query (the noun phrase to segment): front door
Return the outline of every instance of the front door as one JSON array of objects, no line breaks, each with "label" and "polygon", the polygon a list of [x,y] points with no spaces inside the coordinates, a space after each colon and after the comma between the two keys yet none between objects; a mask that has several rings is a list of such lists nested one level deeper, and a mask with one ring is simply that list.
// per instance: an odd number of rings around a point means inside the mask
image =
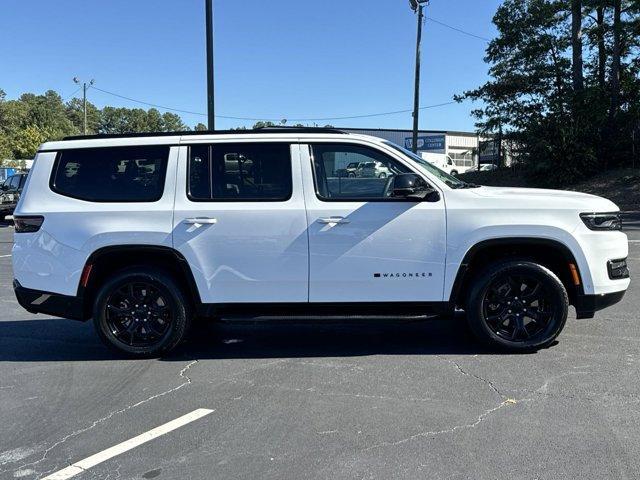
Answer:
[{"label": "front door", "polygon": [[304,201],[302,191],[298,145],[278,142],[247,142],[240,143],[200,143],[181,148],[176,194],[173,239],[174,247],[184,255],[191,266],[203,303],[220,303],[304,302],[308,301],[308,247]]},{"label": "front door", "polygon": [[[424,202],[400,200],[390,195],[394,176],[401,173],[414,173],[409,165],[374,146],[351,143],[316,143],[311,145],[301,145],[301,159],[303,170],[308,222],[310,263],[309,302],[427,302],[442,301],[445,268],[446,230],[444,201]],[[384,175],[377,175],[373,168],[368,175],[354,177],[347,174],[347,166],[354,162],[374,163]]]}]

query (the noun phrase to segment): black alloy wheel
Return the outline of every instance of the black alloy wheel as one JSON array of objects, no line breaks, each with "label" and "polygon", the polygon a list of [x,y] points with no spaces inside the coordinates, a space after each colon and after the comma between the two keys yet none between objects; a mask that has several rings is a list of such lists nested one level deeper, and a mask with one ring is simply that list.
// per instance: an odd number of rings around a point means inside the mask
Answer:
[{"label": "black alloy wheel", "polygon": [[497,278],[491,283],[486,291],[483,301],[483,314],[490,329],[497,335],[508,340],[516,342],[530,340],[545,331],[554,313],[553,298],[539,279],[526,275],[506,274]]},{"label": "black alloy wheel", "polygon": [[169,304],[160,291],[148,282],[130,282],[125,284],[112,293],[107,300],[106,309],[106,322],[114,337],[126,345],[142,347],[152,347],[162,341],[168,333],[175,314]]},{"label": "black alloy wheel", "polygon": [[97,294],[94,306],[94,323],[99,336],[108,347],[129,356],[142,358],[159,356],[167,353],[178,345],[185,338],[191,322],[190,313],[190,303],[171,275],[164,271],[142,266],[127,269],[116,274],[107,280]]},{"label": "black alloy wheel", "polygon": [[548,268],[528,260],[513,260],[489,266],[474,279],[466,309],[468,322],[474,334],[484,342],[501,348],[518,351],[534,350],[550,345],[563,329],[567,319],[569,303],[567,291],[558,277]]}]

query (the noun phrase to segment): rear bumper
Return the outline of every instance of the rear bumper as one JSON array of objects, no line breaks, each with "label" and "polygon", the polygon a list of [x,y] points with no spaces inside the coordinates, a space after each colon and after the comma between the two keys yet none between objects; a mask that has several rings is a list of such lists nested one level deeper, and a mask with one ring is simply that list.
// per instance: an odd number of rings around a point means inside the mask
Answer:
[{"label": "rear bumper", "polygon": [[593,318],[596,311],[604,309],[621,301],[625,294],[626,290],[616,292],[603,294],[587,295],[578,295],[575,302],[575,307],[578,319]]},{"label": "rear bumper", "polygon": [[13,285],[16,297],[20,305],[30,313],[42,313],[59,317],[83,321],[88,319],[84,314],[83,302],[81,297],[73,296],[68,296],[55,293],[29,289],[21,286],[18,280],[14,280]]}]

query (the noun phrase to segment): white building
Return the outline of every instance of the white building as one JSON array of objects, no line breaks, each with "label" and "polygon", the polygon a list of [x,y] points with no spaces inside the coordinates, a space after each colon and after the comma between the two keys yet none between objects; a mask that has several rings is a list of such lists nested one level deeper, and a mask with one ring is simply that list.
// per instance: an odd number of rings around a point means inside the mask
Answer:
[{"label": "white building", "polygon": [[[470,132],[450,131],[420,130],[418,134],[418,151],[424,151],[448,154],[458,166],[477,166],[479,158],[483,163],[492,163],[491,159],[480,158],[481,145],[485,139],[480,137],[477,133]],[[352,133],[369,135],[385,139],[411,150],[412,143],[412,130],[388,129],[341,128],[341,130]]]}]

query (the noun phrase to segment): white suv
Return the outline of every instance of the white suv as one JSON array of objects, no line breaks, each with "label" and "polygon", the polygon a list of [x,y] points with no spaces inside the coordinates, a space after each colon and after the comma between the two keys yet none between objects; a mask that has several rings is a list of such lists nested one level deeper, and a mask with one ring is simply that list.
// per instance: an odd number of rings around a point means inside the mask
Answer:
[{"label": "white suv", "polygon": [[[41,145],[15,213],[14,286],[19,303],[27,310],[81,320],[93,318],[98,334],[108,345],[133,356],[163,355],[184,338],[193,317],[219,318],[230,314],[342,316],[441,314],[464,308],[473,332],[483,341],[512,350],[529,350],[549,345],[564,327],[570,303],[575,306],[578,318],[592,318],[595,311],[620,301],[630,283],[626,262],[628,246],[616,205],[604,198],[566,191],[481,187],[460,181],[400,147],[381,139],[328,129],[266,129],[261,131],[78,137]],[[385,178],[349,178],[337,172],[352,161],[381,163],[389,173]]]}]

